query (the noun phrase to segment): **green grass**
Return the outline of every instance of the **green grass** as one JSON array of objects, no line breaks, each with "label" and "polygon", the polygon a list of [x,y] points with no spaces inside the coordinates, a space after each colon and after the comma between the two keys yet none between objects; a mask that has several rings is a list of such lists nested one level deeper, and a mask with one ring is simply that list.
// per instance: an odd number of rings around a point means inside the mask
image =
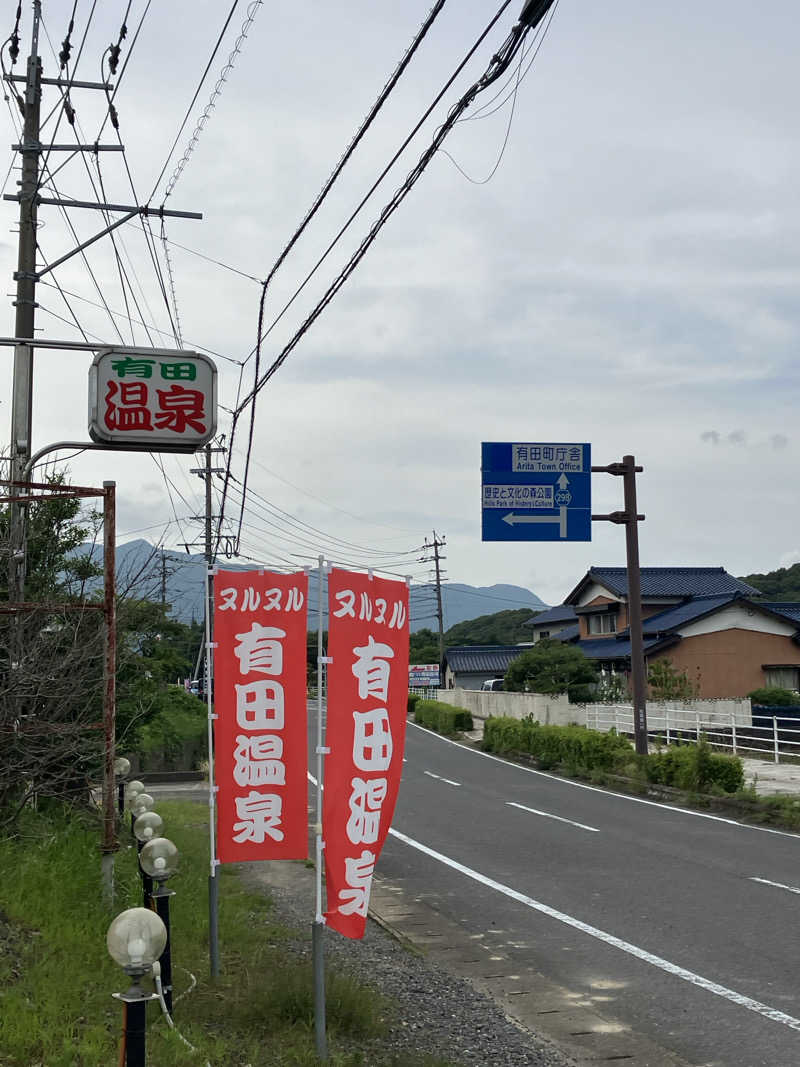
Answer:
[{"label": "green grass", "polygon": [[[0,868],[4,873],[0,913],[0,1067],[106,1067],[118,1062],[122,1011],[110,993],[127,989],[128,979],[107,954],[104,938],[111,918],[125,908],[142,905],[135,850],[124,827],[120,835],[125,847],[116,856],[117,895],[113,913],[102,907],[97,828],[85,821],[28,814],[16,839],[0,841]],[[211,1063],[218,1067],[315,1065],[311,963],[298,957],[292,946],[310,933],[288,930],[275,919],[268,896],[245,889],[234,867],[220,868],[220,935],[222,976],[212,983],[209,976],[207,930],[207,828],[202,807],[193,803],[163,802],[158,805],[168,834],[181,851],[181,871],[173,880],[177,895],[172,902],[173,986],[176,999],[189,986],[189,970],[197,977],[197,989],[175,1005],[176,1026],[198,1050],[194,1055],[168,1029],[155,1003],[148,1006],[148,1064],[166,1067]],[[385,1000],[350,976],[327,967],[327,1013],[330,1062],[335,1067],[433,1067],[440,1060],[403,1058],[393,1051],[377,1052],[391,1009]]]}]

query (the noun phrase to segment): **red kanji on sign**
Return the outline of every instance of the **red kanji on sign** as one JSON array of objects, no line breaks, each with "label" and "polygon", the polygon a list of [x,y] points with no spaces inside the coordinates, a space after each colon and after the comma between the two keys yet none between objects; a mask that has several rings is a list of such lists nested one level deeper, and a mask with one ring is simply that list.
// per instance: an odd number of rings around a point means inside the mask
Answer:
[{"label": "red kanji on sign", "polygon": [[108,384],[108,389],[105,397],[106,407],[104,418],[105,425],[110,430],[137,431],[152,431],[151,413],[148,409],[148,387],[143,383],[118,383],[112,380]]},{"label": "red kanji on sign", "polygon": [[205,433],[205,425],[204,394],[198,390],[187,389],[174,384],[169,390],[157,390],[159,409],[155,416],[156,427],[170,429],[178,433],[184,433],[187,427],[198,433]]}]

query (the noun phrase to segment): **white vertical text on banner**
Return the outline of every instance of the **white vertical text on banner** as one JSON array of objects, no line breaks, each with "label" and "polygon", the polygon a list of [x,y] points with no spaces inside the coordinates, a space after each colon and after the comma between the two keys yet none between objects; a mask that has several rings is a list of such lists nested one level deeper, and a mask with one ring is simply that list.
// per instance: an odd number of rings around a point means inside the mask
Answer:
[{"label": "white vertical text on banner", "polygon": [[307,800],[307,742],[306,662],[308,578],[303,572],[288,575],[253,571],[217,571],[214,582],[214,708],[217,717],[214,726],[217,808],[218,857],[222,863],[254,860],[307,858],[308,851]]},{"label": "white vertical text on banner", "polygon": [[406,583],[335,569],[329,575],[329,631],[328,652],[333,662],[328,667],[327,744],[331,753],[326,757],[323,829],[324,836],[327,901],[326,924],[349,938],[362,938],[365,928],[373,871],[391,823],[402,773],[407,709],[409,641],[408,590]]}]

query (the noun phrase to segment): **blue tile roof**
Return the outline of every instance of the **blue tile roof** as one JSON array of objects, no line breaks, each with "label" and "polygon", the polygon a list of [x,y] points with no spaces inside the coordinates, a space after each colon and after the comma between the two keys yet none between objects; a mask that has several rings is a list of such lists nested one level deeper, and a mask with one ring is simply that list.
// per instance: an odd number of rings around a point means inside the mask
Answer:
[{"label": "blue tile roof", "polygon": [[538,626],[544,623],[550,623],[571,622],[577,619],[573,605],[564,604],[560,604],[546,610],[531,618],[525,625],[531,625]]},{"label": "blue tile roof", "polygon": [[[641,590],[643,596],[658,597],[663,596],[696,597],[738,592],[748,595],[761,595],[758,590],[730,574],[722,567],[642,567],[641,572]],[[591,567],[586,577],[600,582],[617,595],[628,595],[627,567]]]},{"label": "blue tile roof", "polygon": [[498,676],[504,674],[510,663],[522,653],[529,650],[530,646],[462,646],[445,649],[445,660],[453,672],[463,673],[495,672]]},{"label": "blue tile roof", "polygon": [[736,600],[743,599],[742,595],[737,592],[713,596],[696,597],[684,603],[674,606],[643,619],[643,634],[657,634],[676,629],[689,622],[707,615]]},{"label": "blue tile roof", "polygon": [[578,637],[580,630],[579,622],[564,628],[553,635],[553,639],[563,642],[568,642]]},{"label": "blue tile roof", "polygon": [[783,616],[794,622],[800,623],[800,603],[794,602],[767,602],[759,601],[759,605],[777,614]]},{"label": "blue tile roof", "polygon": [[[577,645],[589,658],[597,660],[606,660],[629,659],[631,655],[631,643],[629,639],[621,638],[597,638],[578,641]],[[644,652],[646,653],[657,648],[666,647],[677,642],[680,638],[669,636],[665,637],[658,636],[644,639],[643,644]]]}]

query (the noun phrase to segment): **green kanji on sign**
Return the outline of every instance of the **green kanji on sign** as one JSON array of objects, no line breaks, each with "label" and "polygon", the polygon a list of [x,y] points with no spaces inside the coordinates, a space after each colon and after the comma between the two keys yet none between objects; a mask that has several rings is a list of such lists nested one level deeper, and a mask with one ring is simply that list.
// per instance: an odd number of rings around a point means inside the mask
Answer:
[{"label": "green kanji on sign", "polygon": [[193,381],[196,379],[197,371],[195,364],[187,362],[183,362],[167,363],[161,362],[160,367],[162,379],[169,380],[182,380]]},{"label": "green kanji on sign", "polygon": [[112,362],[111,366],[120,378],[129,377],[135,377],[147,379],[152,378],[152,370],[155,360],[147,359],[138,359],[126,357],[124,359],[116,360]]}]

